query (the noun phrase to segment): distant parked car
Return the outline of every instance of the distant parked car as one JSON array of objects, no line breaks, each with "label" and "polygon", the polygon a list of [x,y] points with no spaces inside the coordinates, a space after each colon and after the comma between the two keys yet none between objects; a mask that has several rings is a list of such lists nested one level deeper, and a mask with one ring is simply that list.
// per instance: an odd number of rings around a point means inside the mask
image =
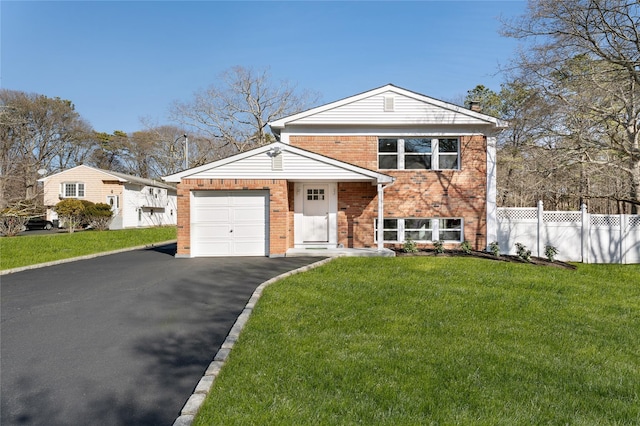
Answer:
[{"label": "distant parked car", "polygon": [[53,228],[53,223],[43,218],[32,218],[27,222],[26,227],[27,230],[39,229],[50,230]]}]

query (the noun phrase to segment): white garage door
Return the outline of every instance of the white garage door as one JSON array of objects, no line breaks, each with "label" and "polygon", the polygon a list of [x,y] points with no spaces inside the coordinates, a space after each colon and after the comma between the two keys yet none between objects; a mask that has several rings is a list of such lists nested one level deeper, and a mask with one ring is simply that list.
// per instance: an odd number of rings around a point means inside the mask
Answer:
[{"label": "white garage door", "polygon": [[191,212],[191,253],[193,257],[216,256],[267,256],[267,237],[266,232],[268,191],[194,191],[192,195]]}]

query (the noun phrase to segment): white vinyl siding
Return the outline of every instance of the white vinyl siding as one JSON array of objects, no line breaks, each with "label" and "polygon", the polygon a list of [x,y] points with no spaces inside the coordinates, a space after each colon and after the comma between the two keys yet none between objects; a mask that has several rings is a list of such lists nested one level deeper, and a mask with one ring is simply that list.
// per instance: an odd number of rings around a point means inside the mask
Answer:
[{"label": "white vinyl siding", "polygon": [[[422,100],[400,95],[392,92],[388,92],[375,95],[346,104],[339,107],[320,112],[297,120],[293,124],[297,125],[320,124],[333,124],[344,125],[356,123],[360,125],[405,125],[409,123],[435,123],[458,124],[487,124],[486,122],[471,115],[461,107],[456,107],[452,105],[446,105],[450,108],[445,108],[436,101],[429,103]],[[389,102],[393,102],[393,111],[385,110],[385,106],[389,106]],[[389,98],[394,101],[386,100]]]},{"label": "white vinyl siding", "polygon": [[326,163],[285,150],[278,155],[281,168],[274,168],[273,157],[266,152],[261,153],[245,158],[241,161],[233,162],[199,172],[188,177],[188,179],[274,179],[301,180],[326,180],[330,176],[331,180],[352,181],[366,181],[372,178],[333,164]]}]

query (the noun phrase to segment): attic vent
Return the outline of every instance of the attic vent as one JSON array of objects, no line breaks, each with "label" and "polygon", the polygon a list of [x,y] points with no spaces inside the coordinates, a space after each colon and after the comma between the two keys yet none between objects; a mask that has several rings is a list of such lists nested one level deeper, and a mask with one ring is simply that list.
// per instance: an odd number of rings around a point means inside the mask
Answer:
[{"label": "attic vent", "polygon": [[384,99],[384,111],[387,112],[393,112],[394,110],[394,97],[389,96],[385,96]]},{"label": "attic vent", "polygon": [[271,156],[272,164],[272,170],[275,171],[282,171],[283,169],[283,156],[280,152],[279,154],[273,155]]}]

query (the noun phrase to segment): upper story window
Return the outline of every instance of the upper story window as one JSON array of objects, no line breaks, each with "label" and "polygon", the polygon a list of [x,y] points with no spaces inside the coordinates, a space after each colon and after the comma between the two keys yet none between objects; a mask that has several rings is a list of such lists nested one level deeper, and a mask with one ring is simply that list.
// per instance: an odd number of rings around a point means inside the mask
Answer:
[{"label": "upper story window", "polygon": [[63,198],[83,198],[85,195],[85,188],[84,183],[80,182],[65,182],[61,184],[61,194]]},{"label": "upper story window", "polygon": [[418,170],[448,170],[446,169],[458,170],[460,162],[459,158],[460,148],[459,138],[447,138],[420,137],[416,138],[379,138],[378,147],[378,169]]}]

